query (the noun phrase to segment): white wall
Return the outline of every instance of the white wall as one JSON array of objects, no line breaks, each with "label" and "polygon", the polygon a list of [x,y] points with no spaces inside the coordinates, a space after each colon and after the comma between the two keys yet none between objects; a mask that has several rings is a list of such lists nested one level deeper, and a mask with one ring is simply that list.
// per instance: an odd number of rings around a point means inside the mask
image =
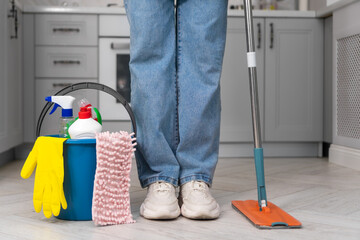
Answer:
[{"label": "white wall", "polygon": [[327,0],[326,3],[327,1],[327,6],[328,6],[340,1],[341,0]]},{"label": "white wall", "polygon": [[326,7],[327,5],[327,0],[310,0],[308,1],[309,9],[310,10],[318,10]]}]

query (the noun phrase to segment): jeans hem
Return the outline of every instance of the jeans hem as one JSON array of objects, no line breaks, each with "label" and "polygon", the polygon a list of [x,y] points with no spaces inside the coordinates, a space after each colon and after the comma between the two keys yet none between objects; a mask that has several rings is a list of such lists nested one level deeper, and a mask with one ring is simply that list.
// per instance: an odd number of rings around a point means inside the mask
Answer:
[{"label": "jeans hem", "polygon": [[206,183],[211,187],[212,183],[212,178],[209,177],[204,175],[198,174],[194,174],[196,175],[192,175],[180,178],[180,185],[182,185],[188,182],[193,181],[202,181]]},{"label": "jeans hem", "polygon": [[151,177],[144,180],[140,180],[141,186],[143,188],[145,188],[151,184],[157,182],[161,181],[169,183],[175,186],[176,188],[178,185],[178,180],[171,177],[161,176],[157,176],[155,177]]}]

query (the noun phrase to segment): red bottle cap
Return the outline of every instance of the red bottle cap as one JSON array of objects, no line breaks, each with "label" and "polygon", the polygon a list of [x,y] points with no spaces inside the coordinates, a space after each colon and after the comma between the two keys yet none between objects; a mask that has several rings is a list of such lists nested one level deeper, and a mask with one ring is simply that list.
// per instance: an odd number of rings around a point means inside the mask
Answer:
[{"label": "red bottle cap", "polygon": [[81,106],[80,111],[78,114],[80,119],[86,119],[91,118],[91,109],[86,107],[82,107]]}]

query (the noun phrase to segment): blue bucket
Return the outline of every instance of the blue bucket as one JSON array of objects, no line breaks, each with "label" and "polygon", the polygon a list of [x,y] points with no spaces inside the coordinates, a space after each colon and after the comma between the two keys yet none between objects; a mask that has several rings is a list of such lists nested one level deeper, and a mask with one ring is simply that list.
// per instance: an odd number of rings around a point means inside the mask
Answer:
[{"label": "blue bucket", "polygon": [[56,218],[67,220],[92,220],[92,203],[94,180],[96,168],[96,139],[69,139],[64,144],[63,152],[64,162],[64,185],[63,183],[64,192],[67,203],[67,209],[61,209],[60,213]]},{"label": "blue bucket", "polygon": [[[96,167],[96,139],[68,139],[64,144],[63,150],[64,166],[64,180],[63,187],[65,196],[67,203],[67,209],[61,209],[60,213],[56,218],[67,220],[92,220],[92,202],[94,182]],[[71,85],[64,88],[55,94],[57,96],[61,96],[77,90],[88,89],[98,90],[109,94],[115,98],[124,106],[130,117],[135,135],[136,133],[136,124],[134,115],[130,106],[123,96],[113,89],[103,84],[84,82]],[[48,111],[52,105],[49,101],[44,107],[38,119],[36,130],[36,137],[40,136],[40,134],[42,123]],[[55,137],[59,135],[51,135]]]}]

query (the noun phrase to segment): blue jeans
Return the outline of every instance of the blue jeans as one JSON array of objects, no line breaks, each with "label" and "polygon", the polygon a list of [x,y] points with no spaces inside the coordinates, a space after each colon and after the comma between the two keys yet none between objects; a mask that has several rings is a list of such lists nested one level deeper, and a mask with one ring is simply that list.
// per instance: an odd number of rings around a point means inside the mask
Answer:
[{"label": "blue jeans", "polygon": [[227,0],[178,0],[175,13],[173,0],[126,0],[125,5],[131,31],[130,60],[131,84],[131,104],[137,124],[137,146],[136,157],[139,179],[143,188],[157,181],[164,181],[177,186],[193,180],[201,180],[211,185],[218,158],[220,123],[220,81],[226,36],[227,12]]}]

